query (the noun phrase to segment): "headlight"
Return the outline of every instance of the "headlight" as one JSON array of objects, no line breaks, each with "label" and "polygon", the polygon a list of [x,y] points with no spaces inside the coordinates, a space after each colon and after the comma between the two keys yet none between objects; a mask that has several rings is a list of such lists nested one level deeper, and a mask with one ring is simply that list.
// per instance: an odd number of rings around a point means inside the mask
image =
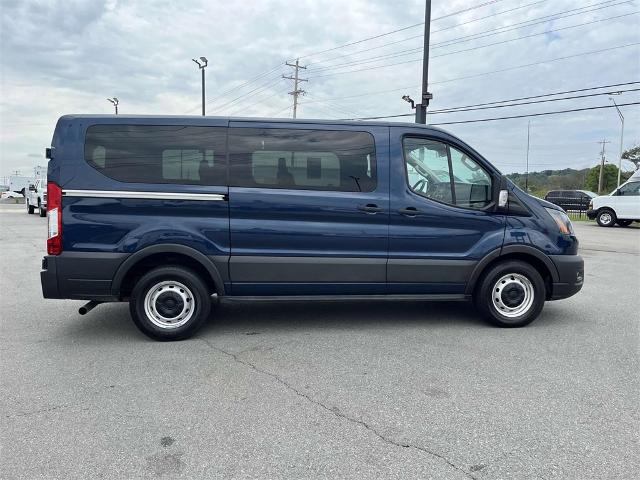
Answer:
[{"label": "headlight", "polygon": [[588,208],[589,210],[593,210],[593,200],[590,200],[589,205],[588,203]]},{"label": "headlight", "polygon": [[562,211],[557,210],[553,209],[545,208],[545,209],[558,226],[559,230],[562,234],[570,235],[574,233],[571,221],[567,215]]}]

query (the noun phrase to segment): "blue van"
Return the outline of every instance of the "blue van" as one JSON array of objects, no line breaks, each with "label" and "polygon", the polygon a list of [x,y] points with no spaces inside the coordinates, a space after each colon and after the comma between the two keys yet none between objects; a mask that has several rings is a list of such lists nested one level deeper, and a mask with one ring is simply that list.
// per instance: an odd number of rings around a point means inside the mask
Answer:
[{"label": "blue van", "polygon": [[209,316],[212,297],[256,300],[268,298],[306,299],[473,300],[480,313],[498,327],[522,327],[537,318],[545,301],[566,298],[578,292],[583,284],[583,263],[569,217],[557,206],[522,192],[468,144],[443,130],[416,124],[226,118],[70,115],[59,118],[48,156],[48,254],[43,260],[41,279],[44,298],[90,300],[79,312],[85,313],[101,302],[128,301],[133,320],[142,332],[157,340],[183,339],[193,335]]}]

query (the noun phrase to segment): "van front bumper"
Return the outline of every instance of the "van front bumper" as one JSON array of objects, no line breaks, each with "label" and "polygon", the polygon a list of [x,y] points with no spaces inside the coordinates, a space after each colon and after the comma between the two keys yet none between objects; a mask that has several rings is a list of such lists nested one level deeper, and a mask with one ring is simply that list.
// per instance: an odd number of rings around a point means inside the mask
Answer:
[{"label": "van front bumper", "polygon": [[551,300],[557,300],[567,298],[572,296],[579,292],[582,288],[584,283],[584,261],[580,255],[550,255],[549,257],[555,265],[558,272],[558,282],[554,281],[552,285]]},{"label": "van front bumper", "polygon": [[592,220],[596,218],[597,214],[597,211],[595,210],[587,210],[586,214],[588,218]]}]

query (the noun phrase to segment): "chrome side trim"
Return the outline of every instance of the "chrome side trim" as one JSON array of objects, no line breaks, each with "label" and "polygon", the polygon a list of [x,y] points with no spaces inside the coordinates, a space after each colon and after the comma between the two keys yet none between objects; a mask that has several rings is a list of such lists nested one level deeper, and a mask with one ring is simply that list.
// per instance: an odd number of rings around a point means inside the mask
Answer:
[{"label": "chrome side trim", "polygon": [[144,199],[167,200],[185,200],[208,201],[226,201],[226,196],[222,194],[183,193],[167,192],[126,191],[80,190],[62,190],[63,196],[72,197],[106,198],[123,199]]}]

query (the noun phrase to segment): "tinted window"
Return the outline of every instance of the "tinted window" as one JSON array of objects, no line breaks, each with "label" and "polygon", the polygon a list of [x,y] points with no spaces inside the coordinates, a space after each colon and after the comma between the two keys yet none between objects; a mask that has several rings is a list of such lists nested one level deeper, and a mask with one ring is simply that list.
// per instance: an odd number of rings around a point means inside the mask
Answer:
[{"label": "tinted window", "polygon": [[237,186],[319,190],[339,191],[366,192],[375,190],[377,184],[375,150],[373,136],[364,132],[279,129],[232,129],[229,134],[229,140],[231,184]]},{"label": "tinted window", "polygon": [[85,160],[93,167],[109,177],[122,182],[187,184],[206,185],[224,185],[226,181],[226,129],[218,127],[165,126],[99,125],[88,128],[85,146]]},{"label": "tinted window", "polygon": [[408,184],[414,192],[431,199],[463,207],[480,209],[491,203],[491,177],[479,164],[462,152],[446,144],[436,141],[417,138],[405,138],[403,142]]}]

